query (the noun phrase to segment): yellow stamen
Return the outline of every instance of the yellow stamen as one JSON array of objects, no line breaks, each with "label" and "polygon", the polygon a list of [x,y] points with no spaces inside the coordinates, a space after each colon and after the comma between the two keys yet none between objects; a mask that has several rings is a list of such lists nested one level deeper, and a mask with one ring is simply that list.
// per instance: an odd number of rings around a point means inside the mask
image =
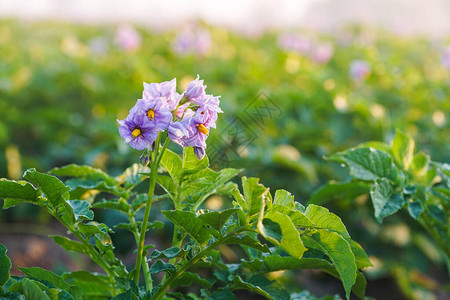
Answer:
[{"label": "yellow stamen", "polygon": [[148,117],[152,122],[153,118],[154,120],[155,114],[154,110],[151,109],[147,111],[147,115]]},{"label": "yellow stamen", "polygon": [[132,135],[134,137],[138,137],[141,133],[140,129],[137,128],[133,130]]},{"label": "yellow stamen", "polygon": [[197,125],[197,127],[198,131],[206,135],[208,135],[208,129],[202,124],[201,124]]}]

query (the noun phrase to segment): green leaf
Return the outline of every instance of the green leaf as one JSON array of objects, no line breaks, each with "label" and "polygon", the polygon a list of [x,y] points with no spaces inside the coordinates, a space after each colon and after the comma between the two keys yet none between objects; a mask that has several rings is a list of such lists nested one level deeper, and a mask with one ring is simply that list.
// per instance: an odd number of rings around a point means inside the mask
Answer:
[{"label": "green leaf", "polygon": [[418,152],[414,157],[410,166],[412,171],[415,176],[419,178],[424,177],[428,168],[430,161],[430,157],[426,154],[422,152]]},{"label": "green leaf", "polygon": [[296,229],[293,223],[289,217],[279,212],[272,212],[263,217],[263,221],[258,223],[258,229],[262,236],[268,240],[275,245],[279,246],[289,254],[294,257],[301,258],[306,249],[304,246],[299,233]]},{"label": "green leaf", "polygon": [[68,200],[69,205],[72,207],[75,218],[76,221],[83,220],[92,220],[94,216],[94,212],[90,210],[91,205],[88,201],[82,200]]},{"label": "green leaf", "polygon": [[64,273],[61,277],[65,279],[63,280],[69,280],[86,281],[88,282],[93,281],[99,284],[100,285],[109,285],[109,278],[105,275],[98,273],[94,272],[82,271],[75,271],[73,272]]},{"label": "green leaf", "polygon": [[23,292],[27,300],[50,300],[50,298],[45,292],[41,290],[39,286],[33,281],[25,278],[22,281]]},{"label": "green leaf", "polygon": [[64,184],[64,183],[54,176],[38,172],[34,169],[29,169],[24,173],[24,178],[28,180],[40,188],[48,200],[51,204],[53,208],[63,219],[66,223],[72,224],[75,220],[75,216],[71,207],[66,201],[66,199],[69,199],[69,192],[70,188]]},{"label": "green leaf", "polygon": [[373,265],[367,255],[363,249],[357,242],[353,240],[348,237],[345,237],[345,240],[348,242],[355,257],[356,264],[359,270],[360,269],[364,269],[362,268],[373,266]]},{"label": "green leaf", "polygon": [[86,190],[96,190],[105,192],[110,193],[116,195],[120,197],[128,198],[129,196],[127,191],[121,187],[114,185],[108,185],[108,183],[104,181],[101,177],[95,178],[88,177],[84,178],[83,176],[78,178],[72,178],[66,181],[66,184],[70,186],[71,190],[71,194],[79,197],[79,194]]},{"label": "green leaf", "polygon": [[110,186],[114,186],[117,184],[117,180],[103,171],[99,169],[94,168],[90,166],[85,165],[79,166],[81,165],[69,164],[71,165],[64,166],[60,168],[56,168],[52,169],[49,173],[59,176],[80,177],[94,179],[99,179],[103,181]]},{"label": "green leaf", "polygon": [[177,193],[177,188],[174,182],[170,176],[158,174],[156,180],[159,185],[163,188],[172,200],[173,201],[175,201]]},{"label": "green leaf", "polygon": [[365,299],[365,292],[367,284],[366,278],[362,272],[358,271],[356,280],[355,284],[352,289],[352,290],[359,298],[364,299]]},{"label": "green leaf", "polygon": [[216,172],[208,168],[185,177],[183,182],[182,189],[181,201],[183,201],[185,205],[191,205],[193,211],[196,211],[207,198],[221,189],[225,187],[229,180],[238,174],[240,170],[228,168],[227,169],[223,169],[219,172]]},{"label": "green leaf", "polygon": [[271,207],[270,212],[274,212],[276,211],[288,216],[291,220],[296,228],[300,229],[301,228],[312,228],[316,226],[316,225],[312,223],[310,219],[302,212],[298,210],[292,210],[285,206],[280,205],[276,204]]},{"label": "green leaf", "polygon": [[242,182],[244,197],[245,205],[244,210],[248,215],[248,219],[251,220],[254,216],[258,216],[264,208],[264,197],[268,194],[269,190],[261,184],[259,184],[259,178],[250,178],[242,177]]},{"label": "green leaf", "polygon": [[234,276],[232,289],[234,290],[243,289],[248,290],[261,295],[265,297],[270,300],[290,300],[290,295],[286,291],[280,284],[275,281],[271,281],[260,275],[254,275],[249,280],[245,281],[239,276]]},{"label": "green leaf", "polygon": [[129,290],[123,293],[117,295],[110,299],[113,300],[137,300],[140,298],[134,293],[133,293],[132,289],[129,289]]},{"label": "green leaf", "polygon": [[94,208],[109,209],[117,210],[123,212],[127,214],[130,210],[131,209],[131,205],[127,203],[127,201],[122,198],[118,198],[120,199],[110,199],[112,200],[103,199],[99,201],[94,203],[92,207]]},{"label": "green leaf", "polygon": [[176,267],[172,264],[163,262],[162,260],[157,260],[149,269],[151,274],[156,274],[160,272],[174,272],[176,271]]},{"label": "green leaf", "polygon": [[185,251],[177,247],[172,247],[162,251],[160,251],[155,249],[149,257],[149,260],[152,260],[162,258],[169,258],[169,259],[185,255]]},{"label": "green leaf", "polygon": [[330,181],[325,185],[321,187],[313,193],[307,203],[312,204],[320,205],[331,200],[338,199],[353,199],[360,195],[367,193],[369,191],[369,187],[367,183],[361,182],[338,182]]},{"label": "green leaf", "polygon": [[424,210],[424,209],[420,200],[416,200],[414,201],[411,199],[408,203],[408,211],[411,217],[412,217],[416,220],[418,220],[419,217]]},{"label": "green leaf", "polygon": [[94,222],[90,222],[88,223],[81,223],[78,225],[80,231],[84,236],[89,237],[93,236],[97,234],[103,235],[104,234],[109,234],[107,233],[112,231],[105,224],[101,223]]},{"label": "green leaf", "polygon": [[46,281],[53,285],[55,287],[63,290],[68,291],[70,290],[70,286],[69,284],[65,282],[63,278],[57,275],[52,272],[39,267],[34,267],[26,268],[18,267],[26,276],[35,279],[39,281]]},{"label": "green leaf", "polygon": [[295,209],[294,198],[294,196],[290,193],[285,190],[277,190],[274,197],[273,204],[277,204],[285,206],[293,210]]},{"label": "green leaf", "polygon": [[409,136],[397,129],[392,145],[392,154],[397,163],[404,167],[405,170],[408,170],[410,165],[413,160],[415,143],[413,139]]},{"label": "green leaf", "polygon": [[183,157],[182,164],[183,176],[186,175],[194,173],[206,168],[209,166],[209,161],[207,156],[206,155],[200,160],[197,158],[194,152],[193,147],[184,147],[183,150]]},{"label": "green leaf", "polygon": [[51,288],[47,290],[46,293],[52,300],[73,300],[74,298],[70,293],[64,290],[59,289],[55,288]]},{"label": "green leaf", "polygon": [[429,213],[432,217],[436,223],[444,226],[448,226],[446,215],[444,211],[439,206],[432,204],[427,206],[427,209]]},{"label": "green leaf", "polygon": [[394,193],[393,189],[389,182],[385,177],[380,179],[376,180],[370,191],[370,193],[374,208],[375,212],[375,216],[380,224],[384,217],[390,216],[399,210],[403,206],[404,202],[404,198],[402,194]]},{"label": "green leaf", "polygon": [[304,290],[298,293],[291,293],[291,300],[342,300],[342,298],[338,295],[333,295],[335,296],[328,295],[320,298],[313,295],[307,290]]},{"label": "green leaf", "polygon": [[199,274],[195,273],[188,272],[184,272],[171,283],[170,287],[172,288],[176,287],[181,286],[185,287],[190,286],[194,283],[198,284],[208,289],[211,289],[212,285],[213,284],[209,281],[201,277],[200,276]]},{"label": "green leaf", "polygon": [[348,300],[352,286],[355,284],[357,273],[357,266],[355,261],[355,257],[348,242],[340,235],[332,231],[324,230],[318,230],[311,235],[305,235],[304,240],[307,246],[318,249],[325,253],[330,258],[336,269],[343,284],[346,294]]},{"label": "green leaf", "polygon": [[166,169],[169,174],[176,184],[180,183],[181,179],[182,171],[182,161],[180,157],[175,153],[168,149],[166,149],[161,159],[161,166],[165,169]]},{"label": "green leaf", "polygon": [[270,251],[267,245],[263,244],[262,244],[257,240],[251,237],[251,236],[246,235],[242,237],[240,237],[234,236],[228,239],[227,240],[227,244],[238,244],[248,246],[262,252],[269,253]]},{"label": "green leaf", "polygon": [[446,163],[432,162],[433,166],[438,170],[446,177],[449,179],[450,179],[450,164]]},{"label": "green leaf", "polygon": [[109,299],[111,295],[110,292],[110,284],[109,279],[107,276],[97,273],[92,273],[85,271],[76,271],[74,272],[66,273],[62,275],[64,279],[71,282],[72,286],[77,286],[82,289],[84,299],[91,297],[94,298],[99,297],[102,299]]},{"label": "green leaf", "polygon": [[74,251],[82,253],[87,253],[87,250],[85,245],[79,242],[74,241],[65,237],[59,236],[51,236],[55,242],[61,246],[67,251]]},{"label": "green leaf", "polygon": [[388,154],[391,154],[392,148],[391,146],[383,142],[377,141],[369,141],[360,144],[355,148],[373,148],[380,151],[384,152]]},{"label": "green leaf", "polygon": [[238,211],[238,209],[234,208],[230,209],[227,209],[220,212],[217,211],[204,213],[199,215],[198,218],[207,223],[213,228],[217,230],[220,234],[222,231],[222,229],[224,225],[232,215]]},{"label": "green leaf", "polygon": [[332,213],[327,209],[323,207],[312,204],[306,208],[305,214],[308,219],[313,223],[315,227],[319,227],[323,229],[327,229],[338,233],[346,237],[350,237],[345,226],[342,222],[340,218],[336,215]]},{"label": "green leaf", "polygon": [[3,209],[9,208],[23,202],[27,202],[36,203],[36,199],[38,198],[38,191],[29,183],[25,181],[17,181],[2,179],[0,179],[0,199],[5,199]]},{"label": "green leaf", "polygon": [[247,262],[246,261],[242,262],[242,266],[248,268],[253,271],[267,272],[271,272],[283,270],[310,269],[324,269],[322,270],[334,269],[334,267],[329,261],[322,258],[306,257],[306,254],[312,250],[308,250],[302,258],[298,259],[291,256],[281,256],[277,254],[265,256],[260,259],[255,259],[251,261]]},{"label": "green leaf", "polygon": [[349,167],[351,172],[354,177],[364,180],[375,180],[379,178],[386,178],[395,181],[397,178],[398,171],[394,164],[391,156],[381,151],[370,148],[355,148],[357,149],[352,149],[332,155],[329,159],[336,161],[346,163]]},{"label": "green leaf", "polygon": [[7,249],[3,244],[0,244],[0,287],[1,287],[9,280],[10,276],[11,262],[8,256],[6,255]]},{"label": "green leaf", "polygon": [[143,181],[147,178],[147,177],[148,176],[143,174],[147,174],[151,171],[149,167],[145,167],[140,164],[135,163],[130,167],[125,170],[124,173],[117,177],[117,178],[120,182],[124,182],[126,188],[130,188],[138,184]]},{"label": "green leaf", "polygon": [[189,212],[174,210],[169,211],[161,211],[170,221],[178,226],[187,232],[199,245],[203,245],[208,242],[212,235],[216,235],[219,233],[212,229],[209,224],[208,224],[197,217],[196,214]]},{"label": "green leaf", "polygon": [[211,300],[237,300],[236,296],[228,289],[216,290],[218,291],[213,292],[211,296],[206,293],[205,294],[203,288],[202,291],[202,296],[206,298],[204,299]]}]

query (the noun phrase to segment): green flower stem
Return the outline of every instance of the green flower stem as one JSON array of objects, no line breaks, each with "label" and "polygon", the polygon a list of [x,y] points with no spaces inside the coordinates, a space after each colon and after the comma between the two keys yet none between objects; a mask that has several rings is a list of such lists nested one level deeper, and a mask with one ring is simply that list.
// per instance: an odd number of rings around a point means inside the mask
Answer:
[{"label": "green flower stem", "polygon": [[[134,278],[135,283],[138,284],[141,266],[148,263],[144,260],[143,262],[143,249],[145,240],[145,236],[153,198],[156,182],[156,178],[160,162],[163,154],[169,142],[169,138],[166,139],[163,147],[160,152],[160,142],[161,136],[159,134],[156,140],[154,153],[153,151],[152,155],[150,175],[150,181],[147,201],[144,216],[142,223],[139,237],[138,250],[136,261],[135,269]],[[152,290],[152,284],[150,275],[148,267],[142,266],[144,274],[146,285],[147,290]]]},{"label": "green flower stem", "polygon": [[[147,289],[151,290],[153,286],[148,264],[144,261],[142,264],[142,266],[144,274],[146,286]],[[136,222],[134,215],[135,214],[128,214],[129,220],[130,220],[130,224],[133,228],[133,233],[135,238],[136,244],[139,244],[140,236],[140,234],[137,227]]]},{"label": "green flower stem", "polygon": [[227,236],[223,237],[207,247],[191,259],[185,263],[182,267],[168,277],[151,298],[151,300],[159,300],[165,294],[167,289],[173,281],[192,266],[203,257],[210,251],[214,249],[218,246],[227,242],[231,238],[237,234],[243,231],[249,229],[246,227],[242,227],[227,235]]}]

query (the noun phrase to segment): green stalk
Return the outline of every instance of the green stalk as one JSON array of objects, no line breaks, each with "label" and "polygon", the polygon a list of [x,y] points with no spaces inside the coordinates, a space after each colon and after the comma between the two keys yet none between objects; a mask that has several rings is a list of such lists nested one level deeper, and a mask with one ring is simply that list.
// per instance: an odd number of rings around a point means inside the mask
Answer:
[{"label": "green stalk", "polygon": [[141,266],[142,264],[145,279],[146,283],[147,290],[151,290],[152,286],[151,279],[148,267],[147,268],[143,265],[148,263],[144,260],[143,262],[143,250],[145,239],[145,235],[147,230],[147,226],[151,208],[156,182],[156,178],[160,162],[163,154],[169,142],[169,138],[166,139],[163,147],[160,152],[160,140],[161,136],[159,134],[156,140],[155,145],[155,149],[152,155],[150,175],[150,181],[147,201],[144,216],[142,223],[139,237],[138,250],[136,261],[135,269],[134,278],[135,283],[138,284]]},{"label": "green stalk", "polygon": [[154,155],[152,155],[151,169],[150,176],[150,181],[147,201],[144,216],[142,223],[139,237],[138,250],[135,268],[134,279],[135,283],[138,284],[141,266],[142,262],[143,250],[148,221],[150,213],[152,201],[153,196],[156,183],[157,167],[155,162]]},{"label": "green stalk", "polygon": [[77,230],[73,226],[66,223],[63,219],[59,217],[57,213],[55,213],[50,210],[47,211],[60,222],[73,234],[86,246],[88,253],[84,253],[87,255],[103,269],[107,275],[111,284],[112,288],[111,292],[113,296],[117,295],[117,292],[115,288],[115,280],[114,275],[116,275],[114,271],[110,266],[104,259],[92,246],[86,238]]},{"label": "green stalk", "polygon": [[[152,281],[149,270],[149,268],[148,264],[144,261],[142,264],[146,286],[147,290],[151,290],[153,288]],[[137,227],[134,215],[130,214],[129,215],[130,225],[133,226],[133,232],[136,242],[136,244],[139,244],[140,236]]]},{"label": "green stalk", "polygon": [[234,236],[239,233],[247,229],[247,227],[241,227],[228,235],[218,240],[204,249],[190,260],[184,264],[181,268],[168,277],[151,298],[151,300],[157,300],[161,298],[165,294],[167,289],[173,281],[192,266],[209,252],[218,246],[222,244],[226,243],[226,241]]}]

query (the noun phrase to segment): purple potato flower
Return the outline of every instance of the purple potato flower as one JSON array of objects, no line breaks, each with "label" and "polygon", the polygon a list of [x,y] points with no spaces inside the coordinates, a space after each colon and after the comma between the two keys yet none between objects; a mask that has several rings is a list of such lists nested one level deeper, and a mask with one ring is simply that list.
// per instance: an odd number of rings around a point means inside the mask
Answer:
[{"label": "purple potato flower", "polygon": [[194,116],[185,118],[179,122],[173,122],[169,125],[168,132],[169,138],[176,143],[183,147],[191,146],[194,147],[194,151],[199,159],[203,158],[206,146],[206,140],[208,136],[211,125],[215,125],[215,120],[209,111],[203,108],[203,109],[198,109]]},{"label": "purple potato flower", "polygon": [[150,122],[159,130],[157,131],[162,131],[168,128],[169,123],[171,122],[173,117],[171,112],[165,99],[161,97],[157,98],[149,98],[145,97],[144,99],[139,99],[136,104],[137,110],[138,108],[139,113],[143,114],[148,120]]},{"label": "purple potato flower", "polygon": [[169,110],[173,110],[178,106],[179,100],[180,102],[182,96],[176,92],[176,77],[172,80],[159,83],[144,83],[144,87],[143,96],[144,99],[153,98],[163,98],[167,102]]},{"label": "purple potato flower", "polygon": [[185,99],[190,100],[204,96],[205,94],[206,85],[203,85],[203,80],[199,80],[199,75],[197,75],[197,78],[189,83],[184,94]]},{"label": "purple potato flower", "polygon": [[356,81],[362,81],[364,80],[370,75],[371,69],[369,65],[366,61],[362,60],[355,60],[351,62],[350,67],[350,74],[353,80]]},{"label": "purple potato flower", "polygon": [[[159,83],[144,83],[143,98],[138,100],[125,120],[118,120],[120,134],[130,146],[138,150],[146,149],[151,150],[158,135],[158,133],[167,129],[169,139],[183,147],[187,147],[192,146],[197,157],[201,159],[205,156],[206,142],[210,128],[215,128],[218,114],[223,112],[219,106],[220,102],[219,97],[205,94],[206,87],[198,75],[196,79],[191,82],[184,93],[180,94],[176,92],[176,79]],[[141,156],[141,163],[148,164],[148,160],[147,156]],[[184,102],[180,102],[182,98]]]},{"label": "purple potato flower", "polygon": [[216,128],[216,124],[215,124],[218,117],[218,113],[223,113],[223,112],[219,106],[220,102],[219,98],[221,97],[219,96],[207,95],[204,96],[199,98],[192,101],[194,103],[200,106],[198,110],[201,111],[205,111],[208,113],[208,117],[209,117],[208,123],[211,127]]},{"label": "purple potato flower", "polygon": [[120,126],[119,129],[119,133],[122,138],[124,138],[125,142],[130,144],[131,147],[138,150],[151,149],[153,144],[157,137],[158,131],[154,124],[153,124],[147,119],[145,115],[139,112],[135,105],[130,111],[130,112],[126,119],[122,120],[117,120]]}]

